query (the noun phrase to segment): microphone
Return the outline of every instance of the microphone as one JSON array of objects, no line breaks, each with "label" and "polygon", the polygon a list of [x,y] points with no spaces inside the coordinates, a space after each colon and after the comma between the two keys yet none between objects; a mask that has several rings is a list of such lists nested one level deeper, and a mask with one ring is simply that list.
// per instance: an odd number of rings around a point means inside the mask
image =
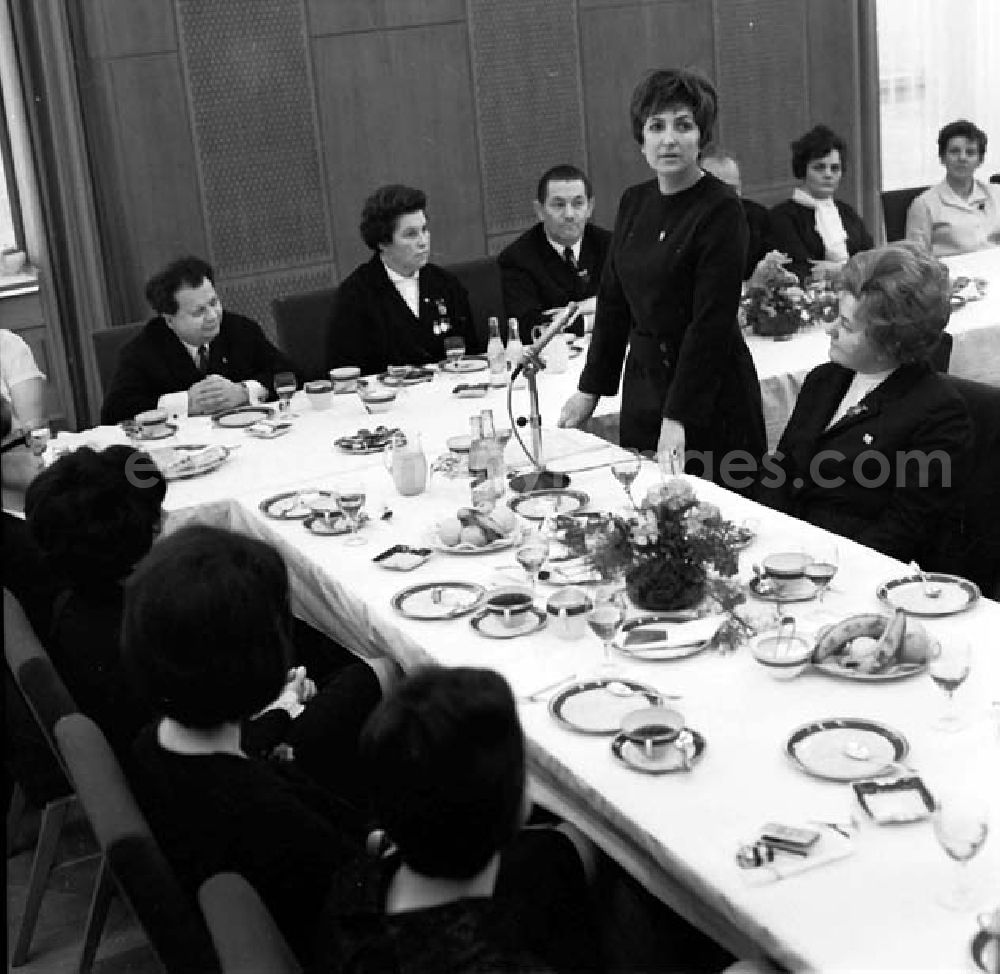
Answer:
[{"label": "microphone", "polygon": [[521,361],[511,373],[511,382],[522,372],[525,362],[530,359],[536,367],[543,367],[540,358],[540,352],[575,319],[579,311],[579,302],[572,301],[556,315],[551,323],[533,344],[525,350]]}]

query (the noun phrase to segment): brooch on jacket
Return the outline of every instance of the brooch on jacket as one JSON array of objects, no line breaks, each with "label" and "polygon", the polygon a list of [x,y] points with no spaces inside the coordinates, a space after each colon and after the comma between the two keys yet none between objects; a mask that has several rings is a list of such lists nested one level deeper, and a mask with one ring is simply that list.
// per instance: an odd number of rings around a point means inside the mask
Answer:
[{"label": "brooch on jacket", "polygon": [[435,336],[441,336],[446,334],[452,330],[452,326],[450,320],[447,307],[445,301],[441,298],[436,298],[435,301],[437,313],[437,317],[432,327],[432,331]]}]

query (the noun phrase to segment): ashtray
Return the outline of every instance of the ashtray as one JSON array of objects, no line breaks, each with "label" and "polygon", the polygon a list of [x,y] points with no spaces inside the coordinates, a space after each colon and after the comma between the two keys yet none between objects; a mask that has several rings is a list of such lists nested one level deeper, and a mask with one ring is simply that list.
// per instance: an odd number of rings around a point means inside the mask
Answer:
[{"label": "ashtray", "polygon": [[374,556],[372,560],[381,567],[388,569],[400,571],[411,571],[425,563],[432,553],[430,548],[416,548],[401,544],[392,547]]},{"label": "ashtray", "polygon": [[861,806],[876,823],[881,825],[913,822],[926,819],[934,809],[934,800],[919,776],[907,776],[889,780],[877,779],[856,781],[851,784]]}]

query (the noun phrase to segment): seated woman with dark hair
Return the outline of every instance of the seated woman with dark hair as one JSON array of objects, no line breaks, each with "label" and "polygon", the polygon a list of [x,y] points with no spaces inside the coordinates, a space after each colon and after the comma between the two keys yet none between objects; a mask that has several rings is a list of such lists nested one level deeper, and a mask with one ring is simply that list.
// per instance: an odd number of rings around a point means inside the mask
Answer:
[{"label": "seated woman with dark hair", "polygon": [[485,669],[429,667],[409,677],[381,704],[363,731],[362,754],[371,772],[372,811],[392,844],[387,855],[339,875],[319,929],[324,942],[317,950],[323,970],[360,972],[425,972],[591,970],[602,967],[581,859],[570,827],[521,829],[526,817],[524,740],[511,690],[501,675]]},{"label": "seated woman with dark hair", "polygon": [[[124,603],[123,583],[151,548],[160,531],[166,482],[148,455],[124,446],[111,446],[100,452],[84,447],[58,460],[35,479],[26,497],[29,525],[57,586],[47,646],[54,662],[79,707],[97,722],[117,753],[127,762],[134,736],[155,717],[148,701],[137,695],[122,665],[119,637]],[[305,638],[314,645],[307,666],[321,684],[319,693],[301,665],[289,671],[284,686],[264,713],[245,725],[243,746],[254,754],[268,754],[281,742],[292,746],[297,764],[340,797],[359,799],[359,774],[355,749],[361,725],[381,696],[378,681],[371,669],[342,648],[301,625],[295,631],[296,652]],[[226,591],[215,579],[211,581],[217,597]]]},{"label": "seated woman with dark hair", "polygon": [[339,285],[327,337],[327,367],[350,365],[359,366],[364,374],[383,372],[389,365],[423,365],[445,359],[444,340],[448,335],[464,338],[468,352],[481,351],[474,327],[468,295],[460,281],[453,274],[430,262],[430,236],[425,213],[427,201],[423,191],[400,185],[385,185],[365,200],[359,231],[374,257],[357,268]]},{"label": "seated woman with dark hair", "polygon": [[266,543],[215,528],[192,526],[179,530],[156,545],[126,583],[122,641],[126,662],[162,717],[137,737],[132,783],[155,834],[186,888],[193,894],[205,879],[223,870],[241,873],[256,889],[299,959],[308,962],[315,923],[336,869],[361,850],[362,827],[357,816],[289,764],[253,760],[241,746],[241,724],[280,694],[290,661],[292,624],[286,566],[278,552]]},{"label": "seated woman with dark hair", "polygon": [[817,125],[791,144],[793,175],[802,182],[793,192],[792,198],[771,208],[768,250],[779,250],[791,258],[790,268],[803,282],[811,276],[828,277],[851,256],[873,246],[873,240],[858,213],[847,204],[833,198],[847,169],[847,149],[845,141],[825,125]]},{"label": "seated woman with dark hair", "polygon": [[954,495],[950,487],[960,485],[973,441],[972,426],[964,401],[927,360],[951,314],[948,268],[915,245],[901,242],[851,257],[838,276],[839,317],[829,328],[831,362],[815,368],[806,378],[775,455],[766,458],[758,498],[762,502],[902,560],[919,559],[929,547]]}]

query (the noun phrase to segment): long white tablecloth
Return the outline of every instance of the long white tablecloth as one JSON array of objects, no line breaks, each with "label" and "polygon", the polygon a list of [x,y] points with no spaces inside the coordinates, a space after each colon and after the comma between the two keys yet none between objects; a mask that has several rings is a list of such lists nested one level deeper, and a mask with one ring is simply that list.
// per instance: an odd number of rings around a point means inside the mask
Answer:
[{"label": "long white tablecloth", "polygon": [[[620,661],[622,673],[684,698],[677,705],[708,743],[704,757],[692,773],[654,777],[633,773],[612,759],[608,739],[577,735],[558,726],[540,702],[519,708],[528,739],[534,794],[575,821],[649,888],[740,955],[765,954],[795,971],[970,971],[969,948],[977,911],[1000,900],[1000,803],[996,790],[1000,744],[988,708],[1000,695],[1000,606],[983,599],[971,612],[925,624],[939,639],[968,638],[975,654],[972,675],[958,695],[971,726],[957,735],[940,734],[928,727],[944,698],[926,677],[882,684],[861,684],[810,673],[788,683],[775,682],[744,649],[726,657],[711,652],[665,664]],[[506,642],[478,636],[466,620],[419,622],[399,616],[389,605],[393,593],[419,581],[456,579],[498,582],[521,577],[511,551],[464,557],[440,553],[413,573],[396,573],[375,566],[370,558],[392,544],[424,542],[435,520],[468,502],[468,481],[434,477],[426,494],[408,499],[397,495],[380,456],[347,456],[332,447],[335,436],[383,423],[420,429],[429,459],[443,451],[446,437],[467,430],[467,416],[487,403],[500,413],[501,395],[493,392],[486,400],[455,400],[449,394],[451,380],[411,389],[391,414],[368,417],[355,397],[337,397],[331,411],[315,412],[297,398],[300,416],[291,435],[264,442],[195,418],[183,424],[180,441],[240,444],[224,467],[204,477],[170,484],[166,505],[175,523],[192,517],[220,521],[278,544],[290,564],[297,610],[362,654],[389,654],[407,668],[426,661],[494,667],[522,694],[563,677],[593,673],[602,656],[596,638],[565,642],[548,630]],[[973,867],[984,892],[975,910],[953,914],[937,904],[934,892],[951,879],[953,864],[936,844],[929,822],[882,828],[865,821],[847,786],[811,778],[792,766],[782,751],[790,732],[804,721],[855,715],[884,721],[902,732],[912,745],[909,759],[932,787],[961,780],[993,798],[992,835]],[[733,857],[767,820],[843,819],[852,811],[861,821],[850,857],[772,885],[751,888]],[[280,489],[335,485],[348,474],[364,480],[370,512],[394,511],[389,522],[373,518],[365,546],[349,547],[341,539],[313,536],[299,523],[265,519],[259,502]],[[903,571],[902,565],[867,549],[841,540],[841,569],[823,610],[825,617],[878,609],[876,584]],[[698,496],[716,502],[732,519],[759,518],[759,538],[741,557],[742,574],[769,552],[828,535],[697,480]],[[545,431],[552,464],[569,470],[609,460],[617,449],[578,431]],[[606,468],[574,474],[573,486],[590,494],[593,508],[621,507],[624,496]],[[795,610],[801,630],[819,625],[818,606],[810,602]],[[119,439],[118,430],[100,429],[79,436],[98,443]],[[650,468],[641,477],[637,490],[658,475]]]}]

